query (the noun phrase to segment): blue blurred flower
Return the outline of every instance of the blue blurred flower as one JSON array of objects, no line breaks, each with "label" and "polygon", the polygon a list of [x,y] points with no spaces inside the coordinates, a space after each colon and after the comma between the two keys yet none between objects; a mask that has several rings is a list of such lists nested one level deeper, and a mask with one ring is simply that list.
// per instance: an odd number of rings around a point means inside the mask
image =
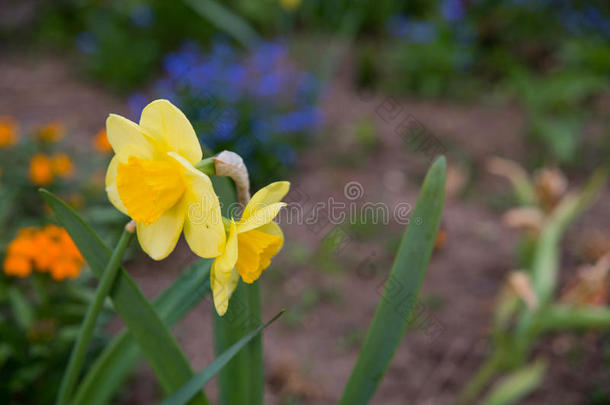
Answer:
[{"label": "blue blurred flower", "polygon": [[[310,73],[298,70],[289,59],[285,44],[281,42],[263,42],[247,55],[241,55],[228,41],[214,40],[209,51],[205,53],[197,44],[189,43],[165,57],[164,66],[167,75],[152,86],[153,97],[173,97],[192,122],[202,142],[210,149],[223,148],[235,150],[252,166],[261,170],[251,170],[254,185],[258,179],[267,179],[279,174],[267,172],[275,165],[268,163],[278,160],[289,166],[296,158],[295,146],[304,144],[307,138],[299,135],[307,135],[322,123],[322,112],[316,105],[321,86],[317,78]],[[139,105],[140,99],[135,94],[129,102],[133,105]]]},{"label": "blue blurred flower", "polygon": [[401,38],[401,39],[406,37],[408,33],[408,21],[405,16],[399,15],[392,15],[386,23],[386,29],[389,35],[395,38]]},{"label": "blue blurred flower", "polygon": [[226,141],[230,139],[236,135],[235,130],[237,126],[238,121],[238,117],[236,111],[232,109],[225,109],[220,115],[215,123],[214,128],[212,134],[214,138],[220,141]]},{"label": "blue blurred flower", "polygon": [[436,27],[431,23],[423,21],[414,21],[410,23],[409,28],[408,38],[413,42],[418,43],[428,43],[436,39],[437,34]]},{"label": "blue blurred flower", "polygon": [[452,22],[458,21],[462,19],[465,15],[465,10],[463,0],[442,0],[440,5],[441,13],[446,20]]},{"label": "blue blurred flower", "polygon": [[147,27],[151,26],[154,22],[155,18],[154,12],[150,5],[145,3],[141,3],[132,8],[130,15],[130,19],[135,26],[142,27]]},{"label": "blue blurred flower", "polygon": [[77,35],[75,41],[77,49],[81,52],[85,54],[93,54],[97,49],[97,44],[98,46],[97,40],[93,34],[89,32],[82,32]]},{"label": "blue blurred flower", "polygon": [[276,157],[282,164],[287,165],[291,165],[295,162],[296,158],[296,153],[293,148],[287,145],[280,145],[276,148],[275,153]]},{"label": "blue blurred flower", "polygon": [[400,39],[404,39],[411,42],[418,43],[427,43],[436,39],[437,33],[435,25],[426,21],[410,20],[401,15],[394,15],[388,19],[386,26],[388,33],[395,38]]},{"label": "blue blurred flower", "polygon": [[130,117],[134,120],[139,120],[140,113],[143,109],[150,101],[146,95],[142,93],[134,93],[130,95],[127,101],[129,112],[130,110]]}]

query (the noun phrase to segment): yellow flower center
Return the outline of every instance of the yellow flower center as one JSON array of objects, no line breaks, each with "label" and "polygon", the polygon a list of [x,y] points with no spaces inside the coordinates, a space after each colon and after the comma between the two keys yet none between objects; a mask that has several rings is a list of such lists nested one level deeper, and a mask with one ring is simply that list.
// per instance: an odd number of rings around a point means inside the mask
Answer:
[{"label": "yellow flower center", "polygon": [[171,208],[180,200],[186,189],[182,174],[182,168],[180,164],[172,159],[162,160],[147,160],[130,156],[127,163],[119,163],[117,170],[117,187],[120,198],[127,209],[129,216],[137,222],[145,225],[149,225],[157,221],[161,215]]}]

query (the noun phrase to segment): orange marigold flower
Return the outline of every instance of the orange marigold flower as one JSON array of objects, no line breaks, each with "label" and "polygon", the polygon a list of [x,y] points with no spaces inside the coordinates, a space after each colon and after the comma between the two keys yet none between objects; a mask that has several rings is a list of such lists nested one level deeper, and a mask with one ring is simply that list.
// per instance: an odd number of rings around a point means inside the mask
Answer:
[{"label": "orange marigold flower", "polygon": [[53,169],[54,173],[63,178],[69,177],[73,175],[74,171],[74,166],[68,155],[64,154],[63,152],[52,157],[52,161]]},{"label": "orange marigold flower", "polygon": [[0,147],[8,147],[13,145],[17,142],[17,138],[18,126],[14,120],[10,117],[6,116],[0,116]]},{"label": "orange marigold flower", "polygon": [[34,261],[37,270],[44,272],[49,271],[53,263],[62,256],[61,246],[46,234],[43,232],[39,232],[35,239],[35,243],[36,253],[34,257]]},{"label": "orange marigold flower", "polygon": [[66,258],[60,258],[51,265],[50,272],[52,278],[58,281],[64,280],[66,278],[76,278],[80,274],[81,264],[77,261]]},{"label": "orange marigold flower", "polygon": [[94,147],[98,152],[103,153],[108,153],[113,151],[111,144],[109,143],[105,129],[101,129],[96,135],[94,139]]},{"label": "orange marigold flower", "polygon": [[31,261],[26,258],[21,256],[11,255],[7,255],[4,261],[3,266],[4,273],[8,275],[22,278],[26,277],[30,275],[32,271],[32,266]]},{"label": "orange marigold flower", "polygon": [[6,258],[4,262],[4,272],[8,275],[23,277],[29,276],[34,268],[41,272],[49,272],[52,278],[59,281],[64,279],[77,277],[80,273],[84,260],[74,243],[65,229],[55,225],[48,225],[42,229],[32,228],[24,228],[20,230],[16,238],[8,245]]},{"label": "orange marigold flower", "polygon": [[29,173],[31,181],[36,185],[42,186],[51,184],[54,178],[52,161],[47,156],[40,154],[36,154],[32,159],[30,163]]},{"label": "orange marigold flower", "polygon": [[38,133],[40,139],[46,142],[54,142],[58,141],[64,137],[66,132],[64,125],[58,121],[54,121],[45,125],[39,129]]}]

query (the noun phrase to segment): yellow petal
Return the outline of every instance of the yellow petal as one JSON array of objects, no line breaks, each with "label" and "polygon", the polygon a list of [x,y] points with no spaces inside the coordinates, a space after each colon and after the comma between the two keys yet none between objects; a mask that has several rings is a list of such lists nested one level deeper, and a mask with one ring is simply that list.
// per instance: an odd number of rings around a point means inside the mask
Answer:
[{"label": "yellow petal", "polygon": [[167,100],[160,99],[152,102],[143,109],[140,120],[140,126],[145,133],[154,138],[168,151],[175,152],[182,156],[192,164],[198,163],[202,158],[202,150],[193,127],[184,114],[176,107]]},{"label": "yellow petal", "polygon": [[252,230],[238,235],[238,244],[239,256],[236,265],[236,267],[244,282],[251,283],[259,278],[263,270],[267,268],[271,262],[271,258],[276,255],[283,243],[283,237],[274,234],[263,232],[259,230]]},{"label": "yellow petal", "polygon": [[138,223],[149,225],[157,221],[160,216],[176,204],[181,198],[186,190],[186,185],[182,174],[184,167],[174,159],[169,156],[161,160],[149,160],[130,156],[127,162],[118,162],[116,184],[119,196],[129,215]]},{"label": "yellow petal", "polygon": [[210,284],[212,289],[215,308],[220,316],[224,315],[228,307],[229,300],[239,281],[239,274],[235,268],[235,264],[237,260],[238,250],[237,246],[238,242],[235,222],[234,224],[233,220],[230,226],[229,235],[223,253],[215,259],[212,265],[210,275]]},{"label": "yellow petal", "polygon": [[154,147],[151,139],[147,137],[141,128],[135,123],[121,116],[114,114],[110,114],[106,121],[106,131],[108,140],[116,154],[122,155],[126,157],[130,156],[134,156],[147,159],[152,159],[154,152]]},{"label": "yellow petal", "polygon": [[187,188],[184,198],[186,202],[186,215],[184,229],[185,238],[192,251],[201,257],[216,257],[222,252],[226,237],[221,213],[219,200],[214,191],[210,178],[203,173],[193,168],[190,163],[176,153],[167,153],[184,167],[183,175]]},{"label": "yellow petal", "polygon": [[260,227],[273,221],[273,220],[277,215],[282,207],[283,207],[287,204],[282,202],[277,202],[265,206],[261,209],[256,210],[249,215],[245,220],[243,218],[239,221],[238,226],[238,233],[246,232]]},{"label": "yellow petal", "polygon": [[183,227],[186,210],[183,200],[164,213],[156,222],[149,225],[145,225],[141,223],[137,223],[137,234],[138,240],[142,248],[149,256],[155,260],[161,260],[167,257],[173,250],[178,240]]},{"label": "yellow petal", "polygon": [[120,198],[116,184],[117,174],[117,167],[122,158],[118,155],[115,155],[111,160],[107,170],[105,181],[107,195],[110,202],[120,211],[126,215],[128,215],[127,209],[122,202]]},{"label": "yellow petal", "polygon": [[260,210],[271,204],[279,202],[288,192],[290,187],[290,183],[286,181],[279,182],[275,182],[270,184],[256,192],[245,208],[241,218],[241,222],[245,222],[255,211]]}]

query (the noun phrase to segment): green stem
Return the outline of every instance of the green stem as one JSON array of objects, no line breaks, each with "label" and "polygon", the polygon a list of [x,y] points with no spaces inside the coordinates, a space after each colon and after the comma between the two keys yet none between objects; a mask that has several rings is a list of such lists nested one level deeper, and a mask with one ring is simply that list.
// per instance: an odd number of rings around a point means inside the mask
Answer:
[{"label": "green stem", "polygon": [[[214,326],[215,354],[219,356],[242,338],[250,329],[251,322],[247,289],[248,285],[240,281],[230,300],[227,312],[221,318],[213,308],[214,315]],[[251,368],[249,352],[244,350],[239,353],[218,373],[219,395],[219,404],[224,405],[249,405],[251,397],[250,392],[250,374]]]},{"label": "green stem", "polygon": [[195,168],[200,171],[209,176],[214,175],[215,173],[215,163],[214,158],[208,158],[201,160],[199,163],[195,164]]},{"label": "green stem", "polygon": [[474,400],[485,387],[490,380],[496,373],[501,365],[500,357],[496,352],[491,355],[479,368],[474,376],[462,392],[459,397],[458,403],[465,404],[473,403]]},{"label": "green stem", "polygon": [[[250,385],[251,395],[250,404],[255,405],[264,405],[264,375],[263,352],[262,334],[259,334],[249,343],[246,349],[250,357],[250,362],[251,366],[250,373]],[[256,281],[252,284],[246,285],[251,320],[256,324],[251,327],[258,327],[261,323],[261,305],[260,282]]]},{"label": "green stem", "polygon": [[85,359],[85,355],[94,330],[96,322],[104,302],[114,281],[124,253],[133,233],[125,229],[122,234],[118,243],[102,275],[93,300],[88,309],[75,344],[71,354],[67,369],[62,380],[56,404],[61,405],[67,404]]}]

